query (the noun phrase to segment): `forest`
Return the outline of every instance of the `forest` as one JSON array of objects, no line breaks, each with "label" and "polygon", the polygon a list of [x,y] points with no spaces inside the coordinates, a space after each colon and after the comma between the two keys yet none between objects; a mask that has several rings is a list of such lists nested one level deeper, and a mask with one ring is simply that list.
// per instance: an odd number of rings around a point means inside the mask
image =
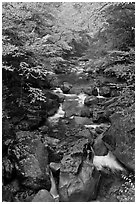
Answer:
[{"label": "forest", "polygon": [[2,202],[135,202],[135,2],[2,2],[2,9]]}]

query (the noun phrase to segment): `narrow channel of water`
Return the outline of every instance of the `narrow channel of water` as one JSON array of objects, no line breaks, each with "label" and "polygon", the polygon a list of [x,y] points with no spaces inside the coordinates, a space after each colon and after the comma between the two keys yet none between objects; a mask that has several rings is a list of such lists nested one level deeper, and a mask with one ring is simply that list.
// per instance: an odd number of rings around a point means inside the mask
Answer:
[{"label": "narrow channel of water", "polygon": [[[87,80],[77,77],[76,76],[74,80],[71,78],[70,84],[72,81],[73,83],[73,85],[79,90],[77,93],[69,94],[64,94],[60,88],[56,88],[56,89],[52,91],[57,94],[63,95],[65,98],[64,102],[60,104],[59,108],[57,112],[57,113],[50,117],[48,119],[51,124],[57,124],[60,119],[62,119],[66,118],[66,115],[67,111],[69,110],[71,113],[67,115],[67,116],[69,119],[73,119],[75,116],[75,111],[78,112],[84,107],[84,101],[87,96],[82,90],[89,82],[87,82]],[[105,168],[109,168],[114,173],[118,171],[124,172],[125,170],[122,165],[118,162],[117,158],[113,155],[111,151],[109,151],[107,155],[103,156],[99,156],[95,155],[94,154],[93,163],[97,168],[99,171],[103,171],[104,169]],[[101,123],[102,124],[93,123],[91,119],[91,124],[84,124],[85,127],[90,130],[92,129],[96,130],[95,129],[102,126],[107,128],[111,124]],[[97,98],[104,98],[104,97],[100,95],[100,92],[98,87],[97,86],[97,91],[98,93]],[[71,76],[66,76],[66,78],[62,77],[64,82],[66,81],[64,80],[67,79],[67,83],[69,81],[69,77],[71,77]],[[55,185],[55,181],[53,184]],[[119,184],[122,185],[124,184]],[[80,82],[80,86],[79,84]]]}]

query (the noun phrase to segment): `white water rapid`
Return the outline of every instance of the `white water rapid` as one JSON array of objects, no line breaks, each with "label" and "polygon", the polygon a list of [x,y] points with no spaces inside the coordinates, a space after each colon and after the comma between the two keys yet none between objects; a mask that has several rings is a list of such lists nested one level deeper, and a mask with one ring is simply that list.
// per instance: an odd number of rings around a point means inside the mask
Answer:
[{"label": "white water rapid", "polygon": [[111,169],[113,172],[118,171],[124,171],[123,167],[117,162],[116,157],[112,154],[113,153],[109,151],[107,155],[105,156],[94,156],[93,160],[93,164],[95,165],[98,170],[102,170],[104,168],[102,167],[107,167]]},{"label": "white water rapid", "polygon": [[49,122],[54,123],[58,122],[59,120],[59,118],[63,118],[65,114],[65,111],[63,111],[62,106],[62,105],[61,103],[57,112],[58,113],[54,113],[56,114],[48,118]]},{"label": "white water rapid", "polygon": [[85,95],[87,94],[81,93],[78,95],[78,101],[79,105],[77,106],[82,107],[84,105],[84,101],[87,96]]}]

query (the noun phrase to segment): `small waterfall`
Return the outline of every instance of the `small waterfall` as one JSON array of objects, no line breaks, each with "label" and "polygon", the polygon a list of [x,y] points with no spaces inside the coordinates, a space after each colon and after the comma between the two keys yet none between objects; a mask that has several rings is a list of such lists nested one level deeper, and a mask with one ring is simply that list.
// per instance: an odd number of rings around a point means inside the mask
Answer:
[{"label": "small waterfall", "polygon": [[62,106],[62,105],[61,103],[57,112],[58,113],[54,113],[56,114],[48,118],[49,122],[53,122],[54,123],[58,122],[59,118],[63,118],[65,114],[65,111],[63,111]]},{"label": "small waterfall", "polygon": [[96,129],[96,127],[100,127],[102,125],[100,124],[90,124],[88,125],[83,125],[87,128],[91,128]]},{"label": "small waterfall", "polygon": [[118,171],[124,171],[124,168],[117,162],[116,157],[111,153],[113,152],[107,152],[109,153],[105,156],[94,156],[93,160],[93,164],[95,165],[98,170],[102,170],[104,168],[102,167],[107,167],[111,169],[113,172]]},{"label": "small waterfall", "polygon": [[99,90],[99,89],[100,88],[96,87],[98,94],[97,98],[104,98],[104,97],[100,95]]},{"label": "small waterfall", "polygon": [[68,98],[75,100],[73,99],[77,98],[77,95],[75,94],[62,94]]},{"label": "small waterfall", "polygon": [[86,97],[86,94],[82,93],[81,92],[78,96],[78,99],[79,107],[82,107],[84,105],[84,101]]}]

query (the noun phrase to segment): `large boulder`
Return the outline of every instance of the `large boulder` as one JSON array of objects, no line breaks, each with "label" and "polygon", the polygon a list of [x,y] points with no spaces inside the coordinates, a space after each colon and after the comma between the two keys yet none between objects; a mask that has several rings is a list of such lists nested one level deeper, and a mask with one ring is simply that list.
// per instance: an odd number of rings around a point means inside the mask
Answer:
[{"label": "large boulder", "polygon": [[104,133],[103,140],[107,146],[111,149],[118,159],[122,162],[127,166],[131,168],[135,168],[135,112],[134,105],[122,112],[118,112],[113,114],[110,118],[111,123],[111,127]]},{"label": "large boulder", "polygon": [[87,96],[85,99],[84,104],[87,106],[92,106],[97,104],[98,102],[98,98],[94,96]]},{"label": "large boulder", "polygon": [[69,92],[72,87],[72,85],[66,82],[64,82],[62,86],[61,84],[61,89],[65,95],[66,94],[69,93]]},{"label": "large boulder", "polygon": [[38,132],[20,131],[16,133],[16,140],[13,144],[13,145],[9,147],[9,155],[14,159],[15,163],[16,171],[22,185],[31,189],[38,190],[44,188],[48,189],[49,190],[51,186],[49,174],[48,169],[48,153],[47,148],[41,141],[41,136]]},{"label": "large boulder", "polygon": [[60,201],[63,202],[83,202],[90,201],[96,198],[98,185],[100,179],[100,175],[96,168],[93,164],[93,158],[94,154],[91,146],[87,139],[82,139],[75,142],[75,143],[70,149],[68,153],[64,155],[63,159],[61,161],[60,175],[59,184],[59,191]]},{"label": "large boulder", "polygon": [[81,168],[79,173],[76,175],[72,173],[67,173],[61,172],[60,175],[59,191],[60,195],[60,201],[63,202],[87,202],[96,199],[97,194],[97,190],[100,177],[100,175],[96,168],[95,169],[94,165],[85,161],[84,161]]},{"label": "large boulder", "polygon": [[91,124],[91,120],[89,118],[85,117],[83,117],[75,116],[74,119],[76,124],[79,125],[84,125]]},{"label": "large boulder", "polygon": [[54,199],[48,191],[44,189],[41,190],[36,194],[31,202],[55,202],[55,200]]},{"label": "large boulder", "polygon": [[108,149],[104,143],[101,137],[97,137],[99,138],[96,138],[95,142],[94,140],[93,148],[96,156],[102,156],[107,155],[108,151]]},{"label": "large boulder", "polygon": [[110,97],[111,95],[111,90],[109,86],[103,86],[99,88],[99,94],[102,96],[106,97]]},{"label": "large boulder", "polygon": [[84,106],[81,108],[80,115],[82,117],[86,117],[90,118],[93,114],[93,110],[86,106]]},{"label": "large boulder", "polygon": [[[64,120],[60,121],[58,126],[54,129],[52,128],[49,133],[52,137],[57,138],[59,139],[59,143],[57,143],[54,145],[48,145],[51,146],[50,150],[50,154],[49,158],[50,162],[60,162],[60,161],[62,158],[71,147],[75,145],[75,143],[79,142],[80,140],[81,139],[87,142],[88,139],[92,144],[93,139],[93,135],[92,134],[87,128],[82,125],[76,125],[74,121],[75,120],[69,119],[71,120]],[[78,144],[75,146],[79,146]],[[70,123],[65,123],[68,122]]]},{"label": "large boulder", "polygon": [[65,100],[65,102],[63,104],[63,110],[65,111],[65,115],[66,117],[70,117],[76,115],[80,115],[80,107],[78,107],[78,102],[79,101],[75,100],[71,99],[73,100]]},{"label": "large boulder", "polygon": [[93,140],[93,134],[88,130],[90,129],[85,128],[84,126],[81,131],[80,129],[77,134],[78,137],[90,139],[89,140],[91,143]]},{"label": "large boulder", "polygon": [[92,88],[91,87],[87,87],[83,89],[84,93],[90,96],[91,94],[92,96]]}]

